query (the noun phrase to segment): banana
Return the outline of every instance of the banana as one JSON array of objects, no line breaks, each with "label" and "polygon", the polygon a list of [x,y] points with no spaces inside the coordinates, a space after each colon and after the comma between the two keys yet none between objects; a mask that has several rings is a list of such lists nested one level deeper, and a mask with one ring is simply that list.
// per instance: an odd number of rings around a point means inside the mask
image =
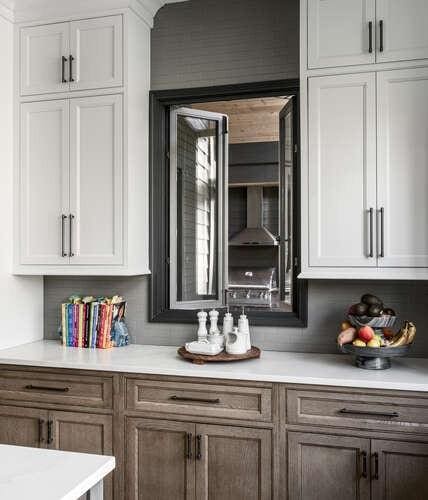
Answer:
[{"label": "banana", "polygon": [[407,343],[408,344],[414,343],[413,342],[416,335],[416,326],[411,322],[406,322],[408,326]]}]

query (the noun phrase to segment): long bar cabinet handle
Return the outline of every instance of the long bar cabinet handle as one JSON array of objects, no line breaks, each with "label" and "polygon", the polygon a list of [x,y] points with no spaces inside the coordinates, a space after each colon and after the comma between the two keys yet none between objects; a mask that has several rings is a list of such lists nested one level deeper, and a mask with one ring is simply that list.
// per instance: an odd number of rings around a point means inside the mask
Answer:
[{"label": "long bar cabinet handle", "polygon": [[26,391],[27,390],[42,391],[63,392],[67,392],[69,391],[69,387],[64,387],[46,386],[42,386],[29,384],[25,386]]},{"label": "long bar cabinet handle", "polygon": [[368,48],[369,53],[372,53],[373,51],[373,22],[371,21],[370,20],[368,24],[369,42],[369,50]]},{"label": "long bar cabinet handle", "polygon": [[370,208],[368,212],[369,212],[369,250],[368,257],[373,259],[374,255],[374,242],[373,244],[374,237],[373,232],[374,226],[373,221],[374,213],[374,209]]},{"label": "long bar cabinet handle", "polygon": [[361,477],[363,478],[367,478],[367,452],[365,451],[360,451],[361,464]]},{"label": "long bar cabinet handle", "polygon": [[343,408],[339,410],[340,414],[361,415],[374,416],[390,418],[398,418],[399,414],[395,411],[391,412],[386,412],[370,411],[356,410],[344,408]]},{"label": "long bar cabinet handle", "polygon": [[380,251],[378,255],[378,257],[382,257],[382,259],[385,255],[384,246],[385,240],[384,235],[384,231],[385,227],[384,226],[385,218],[385,214],[384,207],[379,208],[380,222],[379,226],[380,236]]},{"label": "long bar cabinet handle", "polygon": [[39,427],[39,443],[43,443],[45,442],[44,429],[45,420],[43,419],[39,419],[39,423],[38,421]]},{"label": "long bar cabinet handle", "polygon": [[374,463],[374,471],[373,478],[374,480],[378,480],[379,478],[379,455],[376,451],[373,455]]},{"label": "long bar cabinet handle", "polygon": [[198,434],[196,437],[196,442],[197,446],[196,451],[196,458],[197,460],[201,460],[202,458],[202,436]]},{"label": "long bar cabinet handle", "polygon": [[192,458],[192,439],[193,435],[191,433],[187,433],[186,438],[186,456],[188,460],[191,460]]},{"label": "long bar cabinet handle", "polygon": [[205,398],[201,398],[189,397],[172,395],[169,399],[173,401],[184,402],[192,402],[205,403],[216,404],[220,404],[220,399],[218,398],[213,399]]},{"label": "long bar cabinet handle", "polygon": [[73,64],[74,58],[70,53],[69,58],[69,80],[70,82],[74,82],[73,73]]},{"label": "long bar cabinet handle", "polygon": [[61,256],[63,257],[67,257],[68,255],[65,251],[65,221],[67,220],[68,216],[64,214],[62,214],[61,217]]},{"label": "long bar cabinet handle", "polygon": [[75,218],[73,214],[69,214],[69,257],[73,257],[74,256],[73,249],[73,224],[74,218]]},{"label": "long bar cabinet handle", "polygon": [[67,83],[67,81],[65,77],[65,65],[68,59],[64,56],[62,56],[62,67],[61,71],[62,79],[62,83]]},{"label": "long bar cabinet handle", "polygon": [[47,443],[48,445],[53,443],[54,438],[53,435],[53,422],[54,421],[50,420],[48,422],[48,432]]},{"label": "long bar cabinet handle", "polygon": [[383,52],[384,48],[384,39],[383,41],[384,35],[384,22],[385,21],[381,20],[379,22],[379,32],[380,38],[379,51],[382,52]]}]

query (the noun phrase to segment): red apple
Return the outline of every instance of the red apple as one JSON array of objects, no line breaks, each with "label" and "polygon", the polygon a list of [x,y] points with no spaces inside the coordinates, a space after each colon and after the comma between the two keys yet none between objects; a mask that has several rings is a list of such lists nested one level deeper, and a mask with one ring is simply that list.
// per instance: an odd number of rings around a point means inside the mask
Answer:
[{"label": "red apple", "polygon": [[374,331],[371,327],[366,325],[366,326],[361,327],[358,332],[358,334],[359,338],[365,342],[369,342],[374,336]]}]

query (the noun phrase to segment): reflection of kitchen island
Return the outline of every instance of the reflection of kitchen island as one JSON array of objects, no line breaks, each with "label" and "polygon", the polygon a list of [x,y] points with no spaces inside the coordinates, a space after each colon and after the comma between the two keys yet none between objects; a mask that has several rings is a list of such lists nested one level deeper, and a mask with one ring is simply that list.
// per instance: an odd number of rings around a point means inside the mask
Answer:
[{"label": "reflection of kitchen island", "polygon": [[25,499],[40,500],[76,500],[88,492],[90,500],[103,500],[103,479],[115,468],[115,461],[114,457],[17,446],[0,445],[0,498],[10,500],[21,500]]}]

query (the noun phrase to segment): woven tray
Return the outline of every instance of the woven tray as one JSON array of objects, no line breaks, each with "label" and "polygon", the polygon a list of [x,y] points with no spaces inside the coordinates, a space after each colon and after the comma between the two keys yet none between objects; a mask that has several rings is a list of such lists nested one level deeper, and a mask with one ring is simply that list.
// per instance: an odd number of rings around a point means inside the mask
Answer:
[{"label": "woven tray", "polygon": [[261,354],[260,348],[254,346],[248,351],[244,354],[236,355],[229,354],[224,351],[214,356],[198,354],[194,354],[187,351],[183,345],[177,351],[180,356],[190,361],[195,364],[203,364],[207,362],[228,362],[259,358]]}]

